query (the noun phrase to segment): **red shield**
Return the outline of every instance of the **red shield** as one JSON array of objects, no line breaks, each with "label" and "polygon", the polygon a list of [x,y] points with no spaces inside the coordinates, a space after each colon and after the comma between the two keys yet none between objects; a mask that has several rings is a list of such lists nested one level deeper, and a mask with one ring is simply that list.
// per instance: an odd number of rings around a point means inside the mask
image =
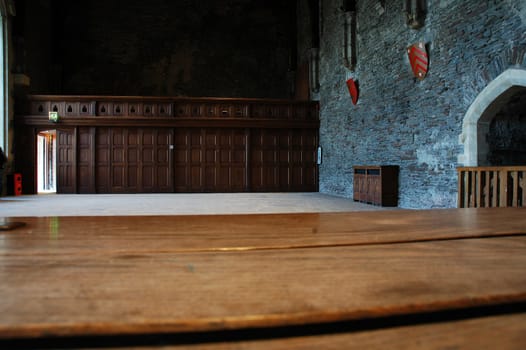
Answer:
[{"label": "red shield", "polygon": [[352,78],[351,78],[346,81],[346,82],[349,92],[351,96],[352,102],[355,106],[356,105],[358,98],[358,89],[357,85]]},{"label": "red shield", "polygon": [[422,81],[425,77],[428,69],[428,55],[426,49],[425,44],[421,42],[414,44],[407,49],[409,60],[414,76]]}]

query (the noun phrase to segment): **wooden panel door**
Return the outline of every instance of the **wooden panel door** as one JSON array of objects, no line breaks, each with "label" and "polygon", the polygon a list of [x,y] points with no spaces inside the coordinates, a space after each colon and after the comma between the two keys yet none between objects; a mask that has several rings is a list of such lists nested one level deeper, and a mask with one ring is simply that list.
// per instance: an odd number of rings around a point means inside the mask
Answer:
[{"label": "wooden panel door", "polygon": [[78,193],[95,193],[95,164],[94,160],[95,152],[95,127],[80,127],[78,130],[78,164],[77,162],[78,170]]},{"label": "wooden panel door", "polygon": [[240,129],[236,129],[231,132],[231,147],[229,151],[229,159],[230,157],[229,165],[230,189],[234,192],[238,192],[247,191],[249,186],[248,179],[248,148],[248,130]]},{"label": "wooden panel door", "polygon": [[113,193],[123,193],[127,192],[127,162],[126,164],[127,157],[126,153],[127,133],[125,128],[112,128],[110,131],[110,175],[110,191]]},{"label": "wooden panel door", "polygon": [[173,149],[174,157],[174,188],[175,192],[189,192],[189,168],[190,156],[188,147],[190,135],[188,129],[176,129],[174,132],[174,151]]},{"label": "wooden panel door", "polygon": [[319,135],[318,129],[308,129],[304,131],[303,152],[303,167],[305,176],[304,177],[304,191],[311,191],[315,192],[319,191],[319,172],[318,157]]},{"label": "wooden panel door", "polygon": [[163,192],[173,192],[174,187],[173,183],[172,166],[172,146],[173,133],[172,129],[161,129],[149,128],[140,130],[140,153],[139,168],[140,186],[139,191],[144,193]]},{"label": "wooden panel door", "polygon": [[148,128],[144,129],[134,128],[98,128],[95,139],[96,187],[98,193],[138,193],[173,192],[174,188],[173,180],[172,153],[173,130],[169,128]]},{"label": "wooden panel door", "polygon": [[244,129],[208,129],[205,131],[204,158],[205,192],[237,192],[244,191],[247,187],[246,164],[246,151],[247,137]]},{"label": "wooden panel door", "polygon": [[261,130],[253,130],[251,134],[251,154],[250,170],[251,176],[251,188],[255,191],[318,191],[318,166],[316,162],[316,156],[318,141],[317,130],[304,129],[263,129]]},{"label": "wooden panel door", "polygon": [[76,179],[76,137],[74,129],[64,129],[60,130],[57,130],[57,193],[76,193],[77,188]]},{"label": "wooden panel door", "polygon": [[125,128],[125,157],[126,157],[124,178],[125,182],[124,184],[126,193],[133,193],[142,192],[140,187],[141,179],[140,169],[141,163],[141,152],[142,148],[141,141],[141,131],[137,128]]},{"label": "wooden panel door", "polygon": [[141,142],[141,147],[140,153],[141,155],[140,170],[141,180],[140,178],[141,188],[141,192],[156,192],[156,159],[155,155],[156,151],[156,129],[147,129],[142,131],[140,136]]},{"label": "wooden panel door", "polygon": [[[154,192],[162,192],[166,193],[174,191],[173,160],[173,151],[174,147],[173,142],[173,129],[170,128],[166,129],[156,129],[155,148],[155,154],[154,152],[155,160],[155,181],[156,187]],[[144,157],[143,162],[144,164]]]},{"label": "wooden panel door", "polygon": [[174,188],[176,192],[204,192],[203,160],[204,158],[203,151],[203,139],[204,135],[202,129],[179,129],[174,130]]},{"label": "wooden panel door", "polygon": [[252,131],[251,136],[251,189],[254,191],[279,191],[280,188],[279,183],[278,146],[279,138],[278,134],[279,130],[267,129],[258,129]]},{"label": "wooden panel door", "polygon": [[209,128],[205,129],[176,129],[174,137],[175,192],[236,192],[245,191],[247,187],[247,156],[247,136],[244,129],[232,129]]},{"label": "wooden panel door", "polygon": [[276,136],[278,139],[277,159],[279,167],[279,173],[278,171],[279,180],[278,184],[279,188],[279,191],[290,191],[292,182],[293,173],[293,169],[291,165],[293,155],[292,148],[292,131],[286,130],[278,130]]},{"label": "wooden panel door", "polygon": [[111,170],[111,156],[112,152],[111,139],[111,128],[105,127],[101,127],[96,129],[95,142],[95,173],[96,193],[111,193],[111,183],[110,178]]},{"label": "wooden panel door", "polygon": [[220,134],[219,130],[211,130],[205,129],[204,134],[203,153],[204,157],[202,167],[203,167],[204,181],[204,186],[203,190],[206,192],[225,192],[225,188],[221,188],[221,183],[229,180],[225,179],[220,179],[219,166],[219,160],[218,156],[219,152],[219,142]]},{"label": "wooden panel door", "polygon": [[318,171],[317,158],[318,136],[317,130],[307,129],[298,129],[290,131],[290,146],[289,150],[290,182],[288,186],[288,190],[295,191],[318,191]]}]

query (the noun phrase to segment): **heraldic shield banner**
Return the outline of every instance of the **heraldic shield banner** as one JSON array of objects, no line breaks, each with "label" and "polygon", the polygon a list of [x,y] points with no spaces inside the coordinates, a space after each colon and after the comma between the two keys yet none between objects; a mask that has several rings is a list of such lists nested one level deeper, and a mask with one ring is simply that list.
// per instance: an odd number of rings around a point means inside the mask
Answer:
[{"label": "heraldic shield banner", "polygon": [[425,43],[419,42],[407,48],[408,57],[414,76],[420,80],[424,79],[427,73],[428,67],[428,55],[426,50]]},{"label": "heraldic shield banner", "polygon": [[352,102],[355,106],[356,105],[358,100],[358,87],[356,82],[351,78],[346,81],[346,82],[349,92],[351,96]]}]

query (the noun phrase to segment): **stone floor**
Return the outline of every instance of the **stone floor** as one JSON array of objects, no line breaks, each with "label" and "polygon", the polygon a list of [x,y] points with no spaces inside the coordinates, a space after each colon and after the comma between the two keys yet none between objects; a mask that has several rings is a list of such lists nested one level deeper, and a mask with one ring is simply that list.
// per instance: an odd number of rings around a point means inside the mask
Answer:
[{"label": "stone floor", "polygon": [[331,212],[364,211],[392,209],[379,207],[356,202],[350,199],[315,193],[216,193],[212,194],[108,194],[86,195],[64,195],[54,194],[28,195],[0,198],[0,217],[43,216],[88,216],[131,215],[189,215],[212,214],[287,213],[312,212]]}]

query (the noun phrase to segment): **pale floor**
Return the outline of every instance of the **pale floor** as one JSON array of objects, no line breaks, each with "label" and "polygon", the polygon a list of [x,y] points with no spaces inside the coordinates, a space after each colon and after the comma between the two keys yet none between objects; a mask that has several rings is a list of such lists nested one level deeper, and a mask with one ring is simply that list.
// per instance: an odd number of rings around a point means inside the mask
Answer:
[{"label": "pale floor", "polygon": [[216,193],[212,194],[113,194],[79,195],[46,194],[0,197],[0,217],[45,216],[98,216],[121,215],[189,215],[220,214],[280,213],[335,212],[383,210],[392,208],[384,208],[355,202],[351,199],[338,197],[317,193]]}]

